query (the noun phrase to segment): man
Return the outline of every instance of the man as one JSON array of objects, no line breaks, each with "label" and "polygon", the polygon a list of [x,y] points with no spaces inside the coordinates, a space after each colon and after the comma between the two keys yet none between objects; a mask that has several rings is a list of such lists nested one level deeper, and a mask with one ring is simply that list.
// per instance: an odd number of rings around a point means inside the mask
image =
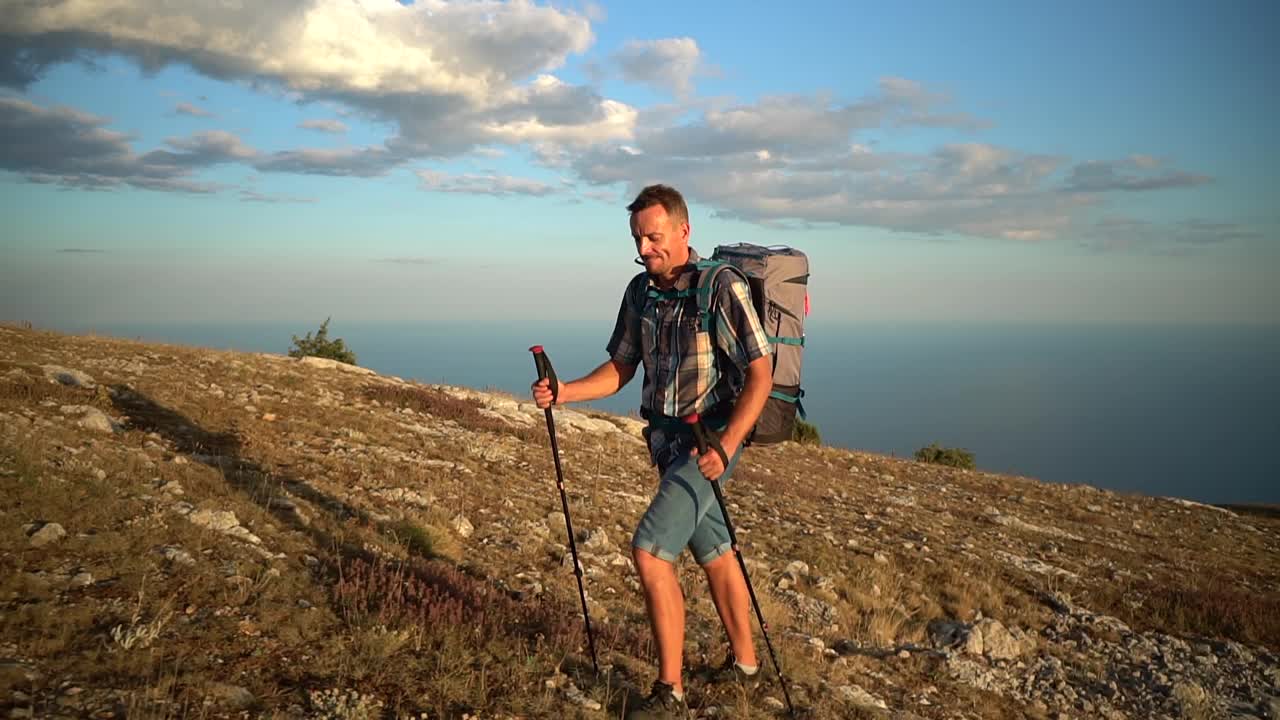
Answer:
[{"label": "man", "polygon": [[[725,520],[708,479],[727,480],[772,388],[771,348],[751,303],[747,284],[733,272],[720,272],[713,288],[711,331],[702,330],[695,297],[668,297],[696,285],[697,252],[689,247],[690,226],[685,202],[677,190],[660,184],[646,187],[627,208],[636,249],[645,269],[627,285],[608,347],[609,359],[583,378],[559,385],[556,403],[590,401],[614,394],[629,382],[641,362],[645,368],[640,412],[649,420],[648,437],[651,456],[661,475],[660,487],[631,539],[633,554],[659,656],[659,673],[649,698],[627,715],[628,720],[687,717],[682,674],[685,612],[673,561],[686,546],[705,572],[715,606],[729,638],[732,652],[712,679],[734,678],[752,685],[760,676],[751,634],[748,593],[743,575],[733,556]],[[727,466],[716,452],[698,453],[691,434],[680,418],[696,411],[718,432],[728,460]],[[550,406],[553,395],[546,378],[532,384],[533,397],[540,409]]]}]

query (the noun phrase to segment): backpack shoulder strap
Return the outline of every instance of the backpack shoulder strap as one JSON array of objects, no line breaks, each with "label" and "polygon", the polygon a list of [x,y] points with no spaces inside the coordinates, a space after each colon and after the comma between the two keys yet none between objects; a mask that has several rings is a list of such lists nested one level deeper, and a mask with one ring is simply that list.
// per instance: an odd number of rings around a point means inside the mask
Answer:
[{"label": "backpack shoulder strap", "polygon": [[742,270],[729,263],[716,260],[700,260],[696,265],[698,276],[696,283],[696,293],[701,329],[705,332],[710,332],[712,324],[712,307],[715,296],[715,283],[721,272],[727,269],[736,274],[747,284],[749,293],[749,283],[745,274]]}]

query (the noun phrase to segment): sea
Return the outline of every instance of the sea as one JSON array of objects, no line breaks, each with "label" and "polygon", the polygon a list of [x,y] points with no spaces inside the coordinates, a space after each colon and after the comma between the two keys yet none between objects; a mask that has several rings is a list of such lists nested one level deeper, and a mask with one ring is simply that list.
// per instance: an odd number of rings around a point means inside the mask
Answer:
[{"label": "sea", "polygon": [[[804,354],[804,408],[825,444],[903,457],[930,443],[972,451],[979,470],[1211,503],[1280,503],[1280,326],[959,325],[874,325],[809,323]],[[330,338],[339,337],[356,353],[359,365],[408,379],[527,394],[536,374],[528,347],[542,344],[562,380],[581,376],[603,361],[610,327],[486,323],[450,324],[331,324]],[[112,324],[54,329],[222,349],[286,353],[293,338],[316,328],[296,325],[250,324]],[[617,394],[589,406],[623,414],[637,410],[639,377]]]}]

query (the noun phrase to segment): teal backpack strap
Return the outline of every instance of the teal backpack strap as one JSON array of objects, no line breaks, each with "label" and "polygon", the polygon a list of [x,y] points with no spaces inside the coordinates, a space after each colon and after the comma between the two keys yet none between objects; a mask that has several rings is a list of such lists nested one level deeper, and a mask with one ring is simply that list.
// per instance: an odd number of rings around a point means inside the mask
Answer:
[{"label": "teal backpack strap", "polygon": [[696,263],[695,267],[699,273],[696,290],[699,315],[702,331],[707,332],[712,330],[712,316],[711,308],[714,298],[714,283],[721,270],[728,269],[736,274],[745,282],[749,283],[745,274],[737,267],[727,262],[714,260],[701,260]]}]

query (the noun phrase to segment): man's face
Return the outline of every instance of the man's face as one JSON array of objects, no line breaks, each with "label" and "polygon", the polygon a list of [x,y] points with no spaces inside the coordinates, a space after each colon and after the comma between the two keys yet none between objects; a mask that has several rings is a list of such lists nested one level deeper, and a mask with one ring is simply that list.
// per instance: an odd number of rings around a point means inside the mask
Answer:
[{"label": "man's face", "polygon": [[647,272],[652,276],[672,278],[676,270],[688,262],[688,241],[690,229],[687,221],[674,221],[661,204],[655,204],[631,215],[631,231],[636,244],[637,252],[643,261]]}]

